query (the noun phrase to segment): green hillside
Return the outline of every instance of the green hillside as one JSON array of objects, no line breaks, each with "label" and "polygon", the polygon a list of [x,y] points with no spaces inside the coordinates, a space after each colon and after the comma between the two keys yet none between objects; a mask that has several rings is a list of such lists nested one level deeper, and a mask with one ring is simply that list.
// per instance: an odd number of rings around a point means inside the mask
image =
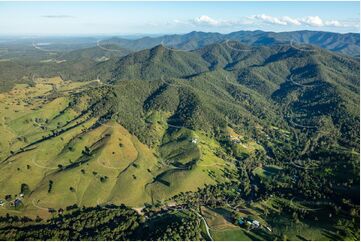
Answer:
[{"label": "green hillside", "polygon": [[[97,211],[87,211],[87,207],[125,204],[146,217],[145,231],[160,222],[158,230],[151,229],[151,238],[178,239],[168,228],[175,230],[179,223],[198,226],[198,232],[183,238],[199,239],[210,237],[202,224],[200,205],[224,211],[217,218],[222,215],[229,232],[217,227],[212,233],[219,239],[240,238],[263,238],[282,239],[285,235],[297,240],[300,231],[308,231],[306,226],[320,220],[323,226],[312,225],[313,239],[353,239],[358,237],[353,234],[359,217],[359,71],[359,60],[310,45],[278,44],[252,47],[236,41],[226,41],[190,51],[174,50],[162,45],[132,53],[126,50],[116,48],[118,52],[113,53],[98,47],[71,51],[66,54],[67,61],[60,63],[38,63],[19,73],[19,81],[7,86],[0,95],[0,139],[0,196],[4,203],[0,210],[0,215],[17,215],[48,218],[58,211],[75,204],[92,214]],[[263,230],[234,229],[238,217],[261,221]],[[281,227],[289,222],[292,231],[283,231]],[[109,43],[101,43],[104,48],[115,48]],[[267,226],[274,228],[274,232],[268,231]],[[134,238],[129,234],[122,239]],[[172,218],[174,223],[165,222]],[[20,205],[14,205],[20,199]]]}]

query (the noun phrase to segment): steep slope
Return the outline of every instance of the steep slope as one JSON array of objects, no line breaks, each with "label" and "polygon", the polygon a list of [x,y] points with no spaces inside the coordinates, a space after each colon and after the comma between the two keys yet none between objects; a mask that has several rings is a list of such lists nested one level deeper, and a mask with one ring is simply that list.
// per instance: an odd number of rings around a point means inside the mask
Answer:
[{"label": "steep slope", "polygon": [[[248,47],[235,42],[229,42],[221,44],[214,44],[198,50],[189,52],[172,50],[161,46],[131,54],[117,61],[103,63],[101,68],[110,70],[112,83],[117,85],[117,89],[128,89],[126,94],[118,93],[114,103],[125,103],[133,109],[131,116],[137,113],[138,117],[145,117],[144,111],[149,112],[155,108],[171,114],[171,118],[187,127],[202,128],[223,126],[233,118],[233,124],[246,123],[250,121],[260,123],[262,119],[271,120],[283,125],[287,124],[298,128],[317,125],[323,116],[331,116],[339,128],[354,125],[357,120],[358,112],[355,103],[358,98],[359,80],[357,74],[359,62],[346,56],[338,55],[310,46],[278,45],[267,47]],[[303,102],[313,103],[322,106],[304,106]],[[274,113],[283,113],[284,117],[275,118]],[[244,103],[244,98],[250,99],[251,104]],[[119,114],[121,109],[119,105],[115,108]],[[287,119],[289,115],[295,116],[291,121]],[[268,99],[273,99],[275,103],[270,103]],[[122,95],[130,95],[124,99]],[[348,126],[347,121],[353,120]],[[346,113],[352,115],[347,118]]]},{"label": "steep slope", "polygon": [[173,51],[160,45],[151,49],[142,51],[132,54],[120,59],[119,61],[115,63],[115,68],[113,71],[113,77],[117,79],[136,79],[149,80],[162,78],[162,75],[176,77],[185,77],[200,73],[208,70],[207,64],[197,55],[189,52],[177,51]]},{"label": "steep slope", "polygon": [[[223,160],[246,161],[247,167],[254,167],[257,163],[272,162],[287,167],[287,174],[306,175],[301,171],[310,172],[313,180],[317,185],[311,186],[291,183],[289,189],[297,187],[305,194],[310,187],[317,187],[313,191],[325,197],[337,196],[357,200],[357,193],[346,194],[344,189],[336,190],[331,188],[337,184],[349,184],[357,190],[357,162],[359,143],[359,61],[353,58],[307,45],[289,45],[285,44],[259,47],[250,47],[231,41],[223,44],[214,44],[199,50],[187,52],[177,55],[175,50],[168,50],[170,56],[177,56],[177,62],[191,63],[185,56],[198,56],[191,59],[197,61],[197,65],[207,66],[208,70],[185,77],[178,72],[168,71],[167,63],[153,65],[147,56],[136,63],[139,70],[153,66],[147,70],[149,75],[137,75],[132,81],[123,76],[130,71],[116,70],[113,74],[111,84],[115,85],[114,116],[123,126],[149,145],[162,148],[168,140],[164,138],[175,129],[184,128],[190,130],[201,131],[221,145],[212,152]],[[161,174],[149,187],[154,194],[158,194],[160,199],[168,194],[178,190],[176,181],[181,177],[188,178],[191,173],[178,171]],[[162,158],[179,168],[183,169],[184,164],[197,164],[200,159],[183,159],[182,152],[174,151],[160,152]],[[340,176],[343,169],[341,163],[350,168],[348,177]],[[324,169],[335,171],[324,180]],[[181,182],[185,184],[195,179],[187,178]],[[158,53],[155,57],[164,58],[163,51]],[[188,166],[192,172],[198,167]],[[187,148],[189,154],[193,154],[194,150]],[[168,73],[163,76],[159,73]],[[161,192],[159,186],[164,188]]]}]

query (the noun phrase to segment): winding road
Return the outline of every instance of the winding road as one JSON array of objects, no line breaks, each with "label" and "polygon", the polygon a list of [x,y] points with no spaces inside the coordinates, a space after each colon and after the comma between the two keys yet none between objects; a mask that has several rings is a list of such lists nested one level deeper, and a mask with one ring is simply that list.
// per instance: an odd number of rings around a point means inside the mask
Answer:
[{"label": "winding road", "polygon": [[207,234],[210,239],[210,240],[214,241],[214,240],[211,235],[210,233],[210,229],[204,217],[199,213],[195,210],[193,209],[191,209],[192,211],[196,213],[197,216],[201,218],[204,223],[204,226],[205,224]]},{"label": "winding road", "polygon": [[186,50],[171,48],[167,47],[164,43],[164,40],[162,40],[160,44],[161,45],[165,48],[172,51],[183,52],[188,52],[191,50]]},{"label": "winding road", "polygon": [[227,47],[233,50],[240,52],[250,52],[254,50],[251,49],[241,49],[235,48],[229,45],[230,40],[228,39],[224,42]]},{"label": "winding road", "polygon": [[295,85],[307,88],[316,86],[320,86],[316,84],[308,84],[310,85],[298,83],[293,80],[293,76],[292,74],[288,80],[294,84]]},{"label": "winding road", "polygon": [[100,41],[102,40],[98,40],[97,43],[97,48],[98,46],[101,50],[102,49],[106,51],[117,52],[121,52],[124,50],[114,49],[109,49],[102,46],[101,47]]},{"label": "winding road", "polygon": [[314,53],[317,52],[317,49],[313,49],[311,48],[307,49],[299,47],[294,45],[293,42],[297,42],[293,40],[290,40],[290,46],[295,49],[306,52],[310,52]]}]

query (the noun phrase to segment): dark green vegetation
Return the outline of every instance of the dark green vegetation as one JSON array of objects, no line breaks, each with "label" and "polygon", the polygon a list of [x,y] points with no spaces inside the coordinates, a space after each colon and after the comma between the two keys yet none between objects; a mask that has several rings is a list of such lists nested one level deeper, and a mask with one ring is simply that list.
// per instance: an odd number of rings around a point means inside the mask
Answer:
[{"label": "dark green vegetation", "polygon": [[188,210],[183,210],[177,211],[178,210],[159,214],[154,216],[140,227],[140,228],[137,232],[137,236],[142,240],[163,240],[167,241],[172,240],[172,241],[181,240],[194,240],[203,240],[208,239],[206,235],[202,233],[202,222],[195,213]]},{"label": "dark green vegetation", "polygon": [[46,220],[39,218],[33,220],[26,217],[16,217],[8,216],[0,218],[0,240],[68,240],[71,238],[73,240],[203,240],[200,227],[201,221],[191,212],[173,211],[155,216],[151,219],[145,220],[143,216],[139,215],[133,210],[123,205],[120,206],[108,205],[104,207],[84,208],[69,207],[64,211],[53,211],[53,218]]},{"label": "dark green vegetation", "polygon": [[[25,217],[21,218],[8,216],[1,219],[0,226],[0,240],[67,240],[71,238],[74,240],[125,240],[130,239],[135,229],[139,227],[140,219],[139,215],[134,211],[124,206],[109,206],[105,208],[100,207],[79,209],[72,210],[62,215],[58,215],[53,218],[46,221],[39,218],[32,220]],[[58,210],[52,213],[57,214]]]},{"label": "dark green vegetation", "polygon": [[[60,69],[63,79],[32,79],[29,86],[20,86],[2,96],[0,133],[6,138],[1,144],[1,196],[8,200],[1,213],[49,216],[48,209],[57,210],[75,203],[80,207],[107,203],[124,204],[139,209],[146,205],[144,210],[148,218],[145,222],[133,211],[122,208],[117,214],[85,208],[63,218],[80,220],[89,213],[91,217],[129,216],[131,223],[121,217],[119,233],[112,235],[106,233],[92,234],[82,231],[77,235],[79,239],[108,239],[197,240],[207,238],[201,219],[195,212],[201,205],[213,209],[227,220],[226,228],[212,227],[210,233],[218,239],[232,239],[359,240],[359,131],[359,59],[313,46],[274,42],[246,42],[252,46],[235,41],[224,42],[220,40],[192,51],[173,50],[160,45],[133,53],[109,42],[97,47],[66,52],[67,61],[58,63],[29,64],[28,69],[44,76],[55,75]],[[235,219],[249,216],[260,222],[261,228],[239,227]],[[106,219],[97,227],[90,227],[92,232],[115,226]],[[165,203],[180,205],[187,204],[187,209],[175,209],[169,212],[160,211],[169,208]],[[20,205],[13,205],[19,192],[25,193]],[[35,238],[67,238],[53,234]],[[319,33],[319,43],[326,43],[324,33]],[[25,80],[29,73],[20,73],[16,78]],[[60,217],[40,225],[49,226]],[[5,229],[4,236],[15,236]],[[149,207],[159,208],[156,212],[148,211]],[[12,231],[23,230],[15,226]],[[54,231],[62,231],[60,227],[55,227]],[[316,37],[307,37],[314,42]],[[36,235],[23,235],[27,238]],[[35,226],[31,221],[28,226]]]},{"label": "dark green vegetation", "polygon": [[[141,117],[152,111],[170,112],[170,122],[197,130],[201,129],[220,139],[224,135],[222,129],[229,127],[254,138],[265,146],[270,142],[275,142],[275,137],[284,141],[268,145],[279,160],[288,148],[290,153],[287,157],[306,155],[304,148],[320,152],[317,146],[328,149],[336,144],[335,152],[345,147],[357,149],[359,145],[359,113],[358,104],[359,81],[358,77],[359,67],[358,60],[330,53],[321,49],[312,48],[312,52],[303,51],[287,46],[259,47],[246,52],[236,50],[249,47],[234,44],[233,49],[224,44],[216,44],[190,53],[173,51],[160,46],[129,55],[114,63],[105,63],[101,68],[109,67],[115,96],[111,96],[111,103],[117,104],[109,107],[109,111],[119,122],[145,142],[151,142],[146,123],[134,123]],[[281,154],[275,154],[282,147]],[[329,140],[331,132],[333,140]],[[127,89],[126,93],[121,91]]]}]

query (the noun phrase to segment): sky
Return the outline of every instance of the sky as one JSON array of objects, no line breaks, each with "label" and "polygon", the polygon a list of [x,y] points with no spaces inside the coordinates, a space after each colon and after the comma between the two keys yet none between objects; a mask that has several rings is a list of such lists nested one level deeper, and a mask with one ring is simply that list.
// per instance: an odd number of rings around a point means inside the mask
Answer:
[{"label": "sky", "polygon": [[358,2],[0,2],[0,35],[119,35],[184,33],[192,31],[201,31],[227,33],[242,30],[259,30],[280,32],[285,31],[306,30],[318,30],[344,33],[349,32],[359,32],[360,7]]}]

